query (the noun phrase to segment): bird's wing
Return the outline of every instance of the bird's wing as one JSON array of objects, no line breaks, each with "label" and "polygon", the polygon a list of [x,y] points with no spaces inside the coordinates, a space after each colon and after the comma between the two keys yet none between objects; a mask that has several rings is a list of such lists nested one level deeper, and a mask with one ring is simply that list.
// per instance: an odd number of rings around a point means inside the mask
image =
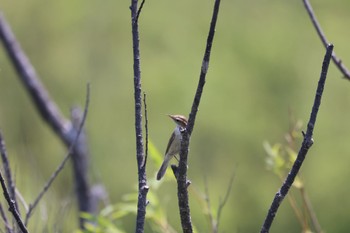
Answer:
[{"label": "bird's wing", "polygon": [[165,154],[167,154],[169,150],[171,145],[173,142],[175,138],[175,132],[173,132],[169,140],[166,150]]}]

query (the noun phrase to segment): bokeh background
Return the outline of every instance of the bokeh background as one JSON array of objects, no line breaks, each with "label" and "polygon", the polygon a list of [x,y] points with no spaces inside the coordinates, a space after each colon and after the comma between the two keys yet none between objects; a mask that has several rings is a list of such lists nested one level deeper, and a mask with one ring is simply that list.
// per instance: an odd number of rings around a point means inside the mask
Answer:
[{"label": "bokeh background", "polygon": [[[207,176],[213,207],[218,204],[219,197],[223,197],[231,174],[236,171],[231,195],[223,212],[220,228],[223,232],[258,232],[274,195],[281,184],[280,180],[266,168],[263,142],[282,142],[289,128],[290,112],[304,123],[308,121],[325,50],[316,34],[301,1],[239,1],[223,0],[219,15],[207,80],[191,142],[189,162],[189,176],[195,188],[204,191],[203,177]],[[129,1],[88,1],[78,0],[45,1],[41,0],[13,1],[1,0],[0,8],[11,25],[14,32],[52,97],[67,117],[72,105],[83,105],[87,81],[91,83],[91,103],[86,125],[91,153],[91,180],[105,184],[112,204],[122,201],[123,196],[135,190],[137,179],[134,126],[132,51]],[[164,114],[188,114],[195,93],[213,5],[211,0],[176,1],[162,0],[147,0],[139,20],[140,31],[142,86],[148,98],[149,136],[159,150],[164,151],[174,125]],[[350,199],[349,176],[350,104],[350,82],[342,78],[342,74],[331,64],[314,136],[315,142],[302,168],[302,176],[322,228],[328,232],[348,232]],[[4,134],[18,188],[29,203],[64,156],[66,149],[39,116],[18,78],[3,49],[0,49],[0,126]],[[77,228],[75,203],[71,169],[67,166],[44,199],[30,225],[32,232],[71,232]],[[350,68],[349,26],[350,18],[350,2],[346,0],[320,1],[311,2],[327,37],[335,46],[335,51]],[[175,180],[168,177],[157,191],[169,222],[176,230],[180,231]],[[286,200],[278,212],[271,232],[300,232],[301,227]],[[209,225],[195,192],[191,188],[190,199],[193,221],[199,232],[209,232]],[[121,226],[128,232],[134,231],[134,216],[127,216]],[[150,159],[147,170],[149,179],[154,180],[158,166]]]}]

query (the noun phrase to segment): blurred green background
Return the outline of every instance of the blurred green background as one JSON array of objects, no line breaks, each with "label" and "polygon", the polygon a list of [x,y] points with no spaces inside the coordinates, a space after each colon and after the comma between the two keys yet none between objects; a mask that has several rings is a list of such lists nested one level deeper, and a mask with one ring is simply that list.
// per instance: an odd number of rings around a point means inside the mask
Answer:
[{"label": "blurred green background", "polygon": [[[281,184],[278,178],[266,169],[263,141],[282,142],[289,126],[289,111],[304,123],[308,121],[325,50],[316,34],[301,1],[238,1],[222,0],[207,79],[191,142],[189,162],[189,175],[194,188],[204,191],[203,177],[207,175],[213,207],[217,206],[219,197],[223,197],[231,174],[235,169],[235,178],[231,195],[222,214],[220,230],[224,232],[258,232],[274,195]],[[129,1],[88,1],[78,0],[45,1],[41,0],[13,1],[1,0],[0,7],[25,51],[51,95],[67,117],[71,106],[84,103],[86,83],[91,82],[91,103],[86,125],[91,153],[91,180],[106,185],[111,203],[119,203],[124,195],[134,191],[137,181],[134,126],[132,52]],[[142,87],[147,94],[149,119],[149,136],[159,150],[164,151],[174,125],[164,114],[189,114],[197,83],[214,1],[204,0],[185,1],[147,0],[139,20],[140,28]],[[350,189],[348,184],[349,168],[350,112],[347,107],[350,103],[350,82],[342,78],[341,73],[331,64],[314,135],[315,142],[302,168],[302,176],[321,225],[326,232],[348,232],[349,224]],[[25,92],[4,51],[0,48],[0,126],[4,135],[18,187],[26,200],[30,202],[64,156],[66,149],[39,116]],[[77,227],[75,202],[70,169],[68,165],[60,175],[36,212],[29,229],[39,233],[45,228],[53,232],[71,232]],[[328,38],[335,46],[335,53],[350,67],[349,27],[350,17],[350,2],[346,0],[312,1],[315,12]],[[170,224],[180,232],[175,179],[171,178],[157,189]],[[300,232],[301,227],[286,200],[278,212],[271,232]],[[194,191],[190,188],[190,200],[193,222],[200,232],[209,232],[209,225]],[[130,232],[134,231],[134,215],[123,220],[123,228]],[[149,179],[154,179],[158,166],[150,159],[147,169]]]}]

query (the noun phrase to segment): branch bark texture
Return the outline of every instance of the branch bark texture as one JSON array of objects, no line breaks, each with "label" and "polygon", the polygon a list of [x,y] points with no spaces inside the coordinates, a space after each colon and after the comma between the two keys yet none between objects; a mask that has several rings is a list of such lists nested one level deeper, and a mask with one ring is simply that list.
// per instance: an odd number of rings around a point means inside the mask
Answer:
[{"label": "branch bark texture", "polygon": [[[133,54],[134,86],[135,112],[135,121],[136,143],[136,154],[138,173],[138,189],[139,191],[137,209],[136,227],[135,232],[138,233],[144,233],[144,226],[146,211],[147,199],[147,195],[149,188],[147,185],[146,170],[146,166],[143,166],[144,155],[143,143],[142,124],[142,95],[141,82],[140,59],[139,37],[138,24],[138,19],[142,9],[143,3],[141,5],[139,10],[138,7],[138,0],[131,0],[131,7],[130,5],[131,12],[132,30],[133,50]],[[145,160],[144,164],[146,164]]]},{"label": "branch bark texture", "polygon": [[182,228],[184,233],[189,233],[193,232],[193,227],[192,227],[188,196],[188,192],[187,187],[188,187],[187,178],[187,165],[190,137],[194,128],[195,120],[202,94],[205,83],[206,75],[208,70],[211,51],[213,41],[215,33],[215,29],[220,5],[220,0],[215,0],[214,8],[209,31],[207,41],[206,47],[202,63],[200,75],[198,84],[196,92],[189,117],[189,120],[186,129],[182,133],[182,137],[179,166],[177,180],[178,188],[178,202],[180,214]]},{"label": "branch bark texture", "polygon": [[287,194],[294,181],[294,180],[300,169],[309,149],[313,143],[313,132],[316,121],[317,116],[320,105],[326,79],[329,65],[332,55],[333,45],[331,44],[327,46],[327,50],[323,61],[321,73],[317,88],[313,106],[307,128],[306,134],[304,134],[304,139],[303,141],[297,157],[286,179],[277,193],[276,193],[267,215],[263,225],[260,232],[265,233],[269,232],[271,226],[275,216],[281,203]]}]

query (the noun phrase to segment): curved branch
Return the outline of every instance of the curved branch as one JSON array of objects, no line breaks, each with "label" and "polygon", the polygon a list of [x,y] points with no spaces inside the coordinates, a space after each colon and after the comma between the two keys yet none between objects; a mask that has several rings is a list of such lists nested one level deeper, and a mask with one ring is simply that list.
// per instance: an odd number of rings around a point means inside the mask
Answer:
[{"label": "curved branch", "polygon": [[316,92],[315,98],[307,128],[306,134],[304,134],[304,139],[303,141],[297,157],[286,179],[282,185],[279,191],[277,192],[271,205],[265,220],[260,232],[265,233],[269,232],[269,230],[276,214],[281,203],[287,194],[294,181],[294,180],[300,169],[309,149],[313,143],[313,132],[319,108],[321,101],[322,96],[327,75],[329,65],[332,55],[333,45],[331,44],[327,46],[327,50],[323,61],[321,73]]}]

